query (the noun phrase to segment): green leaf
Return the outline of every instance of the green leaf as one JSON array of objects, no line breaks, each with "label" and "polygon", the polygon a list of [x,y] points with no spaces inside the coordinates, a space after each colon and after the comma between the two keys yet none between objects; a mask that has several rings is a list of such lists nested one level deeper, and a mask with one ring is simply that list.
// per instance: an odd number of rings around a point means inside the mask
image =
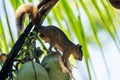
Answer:
[{"label": "green leaf", "polygon": [[40,80],[49,80],[49,77],[46,71],[40,64],[30,61],[25,63],[24,63],[19,71],[15,80],[37,80],[35,79]]},{"label": "green leaf", "polygon": [[5,34],[1,20],[0,18],[0,36],[1,34],[0,39],[0,44],[1,44],[0,48],[2,51],[2,52],[6,53],[10,52],[9,51],[6,39]]}]

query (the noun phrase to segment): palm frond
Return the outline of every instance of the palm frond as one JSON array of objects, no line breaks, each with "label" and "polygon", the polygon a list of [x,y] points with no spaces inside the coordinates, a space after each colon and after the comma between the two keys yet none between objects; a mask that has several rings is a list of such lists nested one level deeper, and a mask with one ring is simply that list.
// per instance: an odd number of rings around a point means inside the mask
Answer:
[{"label": "palm frond", "polygon": [[[94,80],[98,79],[98,74],[95,65],[96,65],[94,62],[95,60],[92,55],[95,53],[91,53],[92,50],[97,51],[98,51],[102,57],[101,58],[104,63],[103,65],[99,65],[101,66],[105,66],[105,71],[108,79],[110,80],[112,75],[111,74],[111,70],[109,65],[110,65],[108,60],[106,57],[104,46],[106,46],[106,44],[104,44],[100,36],[101,32],[105,32],[103,36],[102,34],[102,38],[104,38],[109,37],[106,39],[110,39],[115,46],[115,49],[114,49],[116,53],[120,53],[120,46],[119,27],[120,23],[119,18],[120,10],[117,10],[112,7],[109,2],[109,0],[99,0],[101,1],[95,0],[91,0],[93,1],[87,0],[59,0],[59,2],[57,4],[52,10],[47,17],[45,22],[44,25],[55,25],[59,27],[62,31],[64,31],[67,36],[71,41],[81,44],[84,56],[83,65],[85,65],[87,72],[87,74],[84,69],[83,71],[88,78],[86,78],[90,80]],[[0,38],[0,47],[2,51],[3,52],[8,53],[11,46],[9,46],[10,42],[12,42],[12,46],[14,44],[14,40],[11,28],[10,22],[8,18],[9,14],[9,12],[7,12],[6,4],[4,0],[1,4],[3,3],[3,7],[5,12],[6,24],[8,28],[9,32],[6,32],[3,24],[4,24],[1,17],[0,18],[0,35],[2,35]],[[26,1],[24,0],[10,0],[10,2],[14,10],[15,11],[22,3],[26,3]],[[91,50],[91,44],[94,44],[97,48]],[[5,33],[9,34],[10,40],[6,40],[9,39],[5,37]],[[38,0],[28,0],[28,2],[33,3],[36,1],[40,1]],[[96,53],[96,57],[98,55],[96,51]],[[116,55],[118,54],[114,54],[112,55]],[[108,42],[106,41],[105,41],[106,43]],[[111,43],[112,42],[108,43],[111,44]],[[113,56],[112,59],[114,59]],[[1,10],[0,12],[1,14]]]}]

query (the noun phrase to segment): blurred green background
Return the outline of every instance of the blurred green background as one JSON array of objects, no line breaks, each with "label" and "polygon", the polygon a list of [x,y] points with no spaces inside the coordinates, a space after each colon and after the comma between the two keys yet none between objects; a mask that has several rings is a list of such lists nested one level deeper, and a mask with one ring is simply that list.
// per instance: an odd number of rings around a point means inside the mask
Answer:
[{"label": "blurred green background", "polygon": [[[120,21],[119,19],[120,15],[120,10],[118,10],[112,7],[108,0],[59,0],[58,2],[51,11],[48,15],[43,24],[44,25],[55,25],[59,27],[62,31],[64,31],[67,36],[70,40],[76,44],[81,43],[84,56],[83,60],[81,61],[76,61],[71,58],[70,59],[71,63],[76,67],[73,67],[73,77],[77,80],[120,80],[120,75],[119,77],[120,71],[120,62],[119,64],[120,58],[120,30]],[[0,49],[0,53],[4,53],[8,54],[15,42],[18,38],[20,36],[18,30],[16,26],[15,16],[15,12],[16,10],[21,4],[28,3],[35,5],[36,5],[41,1],[39,0],[0,0]],[[25,27],[28,23],[26,20],[25,25]]]}]

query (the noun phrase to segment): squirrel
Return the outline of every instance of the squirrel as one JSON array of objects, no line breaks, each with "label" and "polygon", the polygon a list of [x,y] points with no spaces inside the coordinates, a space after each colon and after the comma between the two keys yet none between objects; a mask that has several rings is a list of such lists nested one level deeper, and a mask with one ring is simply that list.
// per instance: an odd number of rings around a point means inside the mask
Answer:
[{"label": "squirrel", "polygon": [[[76,58],[74,59],[81,60],[82,60],[83,53],[82,52],[82,46],[78,45],[80,44],[76,45],[69,40],[65,34],[65,33],[55,26],[44,26],[38,25],[37,21],[38,22],[37,20],[33,22],[35,26],[40,33],[40,37],[46,42],[50,44],[49,50],[52,51],[53,46],[54,47],[58,49],[63,52],[63,54],[62,58],[65,65],[67,68],[67,62],[70,55],[73,54],[73,56]],[[36,16],[37,18],[37,14],[38,10],[37,7],[32,6],[27,4],[24,4],[20,6],[16,12],[16,14],[17,22],[18,26],[23,26],[23,22],[24,16],[26,13],[29,14],[30,18],[33,19],[37,19]]]},{"label": "squirrel", "polygon": [[60,30],[60,29],[55,26],[51,25],[52,26],[37,26],[37,28],[40,33],[40,37],[46,42],[50,44],[49,50],[52,51],[53,46],[54,47],[58,49],[63,52],[63,56],[62,57],[63,61],[67,67],[67,62],[70,55],[73,54],[74,58],[78,60],[82,60],[83,53],[82,52],[82,48],[81,50],[82,46],[78,44],[76,45],[68,39],[64,32]]}]

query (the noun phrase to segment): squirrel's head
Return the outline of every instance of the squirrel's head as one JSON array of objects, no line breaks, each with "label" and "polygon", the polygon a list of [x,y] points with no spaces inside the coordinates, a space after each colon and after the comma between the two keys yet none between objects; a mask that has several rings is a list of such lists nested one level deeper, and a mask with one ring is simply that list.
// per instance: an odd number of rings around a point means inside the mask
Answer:
[{"label": "squirrel's head", "polygon": [[75,58],[75,59],[82,60],[83,54],[82,50],[82,46],[78,44],[75,46],[75,52],[73,54]]}]

